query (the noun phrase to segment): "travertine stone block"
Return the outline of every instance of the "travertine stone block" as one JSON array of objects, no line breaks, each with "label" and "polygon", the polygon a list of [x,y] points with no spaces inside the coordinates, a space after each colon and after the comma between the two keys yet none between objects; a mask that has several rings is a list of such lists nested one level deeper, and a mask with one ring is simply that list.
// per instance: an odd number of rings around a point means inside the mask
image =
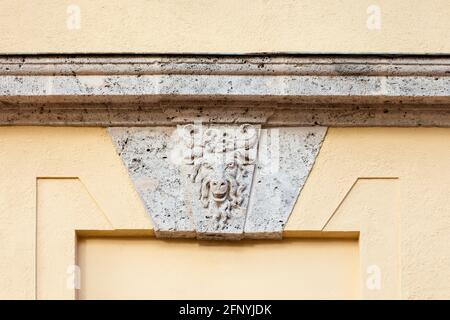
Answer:
[{"label": "travertine stone block", "polygon": [[172,151],[174,147],[172,137],[176,129],[161,127],[149,127],[147,128],[110,128],[109,131],[119,155],[122,159],[134,184],[134,185],[152,218],[157,235],[167,237],[195,237],[195,229],[192,217],[186,209],[187,205],[183,197],[184,185],[181,168],[173,163],[170,158]]},{"label": "travertine stone block", "polygon": [[326,127],[300,127],[288,128],[283,128],[262,129],[259,146],[258,159],[245,227],[245,233],[247,238],[281,238],[282,232],[300,192],[311,170],[319,151],[326,132]]},{"label": "travertine stone block", "polygon": [[127,168],[133,182],[153,220],[156,234],[161,237],[195,237],[203,239],[281,238],[282,231],[317,156],[326,131],[324,127],[277,128],[263,129],[254,125],[187,124],[172,128],[161,127],[145,128],[109,128],[118,153]]}]

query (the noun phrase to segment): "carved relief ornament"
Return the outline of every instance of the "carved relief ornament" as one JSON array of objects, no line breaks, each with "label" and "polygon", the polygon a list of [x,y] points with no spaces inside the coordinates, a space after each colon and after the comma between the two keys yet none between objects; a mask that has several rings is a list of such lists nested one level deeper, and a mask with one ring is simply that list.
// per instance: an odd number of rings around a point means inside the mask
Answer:
[{"label": "carved relief ornament", "polygon": [[194,188],[193,194],[194,208],[202,208],[199,222],[203,230],[208,233],[238,230],[245,221],[245,217],[252,180],[252,176],[256,159],[258,140],[258,129],[248,123],[237,127],[210,127],[204,128],[199,125],[190,124],[179,128],[178,133],[184,144],[184,152],[183,157],[184,165],[189,168],[187,175]]}]

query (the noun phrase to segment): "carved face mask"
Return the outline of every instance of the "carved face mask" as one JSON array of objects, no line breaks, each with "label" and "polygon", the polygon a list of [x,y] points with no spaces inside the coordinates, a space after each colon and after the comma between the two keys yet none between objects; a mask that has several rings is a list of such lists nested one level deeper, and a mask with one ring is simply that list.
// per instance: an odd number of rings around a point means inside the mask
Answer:
[{"label": "carved face mask", "polygon": [[205,158],[201,168],[202,183],[202,187],[206,188],[203,193],[204,196],[207,196],[209,192],[213,201],[219,202],[223,202],[233,194],[233,188],[237,185],[236,178],[238,169],[238,165],[233,159],[225,162],[221,161],[212,161]]}]

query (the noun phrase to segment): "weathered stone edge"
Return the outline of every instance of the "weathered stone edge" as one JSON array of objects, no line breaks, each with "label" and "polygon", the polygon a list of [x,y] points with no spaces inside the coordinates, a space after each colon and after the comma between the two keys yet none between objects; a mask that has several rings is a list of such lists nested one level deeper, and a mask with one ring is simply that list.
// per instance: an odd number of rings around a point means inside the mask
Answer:
[{"label": "weathered stone edge", "polygon": [[339,75],[382,76],[450,76],[450,56],[414,56],[408,57],[395,56],[387,57],[373,56],[311,55],[307,56],[285,55],[239,55],[235,56],[179,55],[125,55],[121,56],[95,55],[91,56],[81,55],[70,56],[46,55],[36,56],[0,56],[0,75],[138,75],[171,74],[210,75],[216,74],[227,75],[324,75],[334,76]]},{"label": "weathered stone edge", "polygon": [[241,124],[245,123],[260,124],[267,127],[302,126],[335,126],[346,127],[359,126],[363,127],[378,126],[384,126],[409,127],[413,126],[434,127],[450,127],[450,105],[403,105],[399,104],[363,105],[352,104],[344,105],[256,103],[218,102],[211,101],[199,103],[186,102],[127,104],[89,104],[85,103],[55,104],[28,104],[12,105],[8,104],[0,105],[0,125],[28,125],[113,127],[154,126],[174,126],[188,122],[199,121],[207,123]]},{"label": "weathered stone edge", "polygon": [[327,76],[304,75],[161,75],[154,75],[24,75],[16,76],[6,75],[0,76],[0,96],[2,100],[13,102],[24,102],[24,98],[55,97],[62,97],[61,101],[77,101],[81,96],[84,100],[99,97],[108,97],[111,103],[117,97],[141,97],[152,98],[156,101],[180,99],[204,99],[261,100],[266,99],[279,102],[288,101],[324,101],[324,99],[340,101],[352,101],[358,99],[365,101],[377,99],[394,101],[405,99],[412,102],[417,98],[423,103],[435,103],[450,100],[450,76],[351,76],[347,75]]},{"label": "weathered stone edge", "polygon": [[268,126],[435,126],[450,127],[450,57],[427,57],[287,56],[81,56],[0,56],[0,125],[136,126],[161,125],[174,125],[198,118],[205,122],[224,123],[256,123]]}]

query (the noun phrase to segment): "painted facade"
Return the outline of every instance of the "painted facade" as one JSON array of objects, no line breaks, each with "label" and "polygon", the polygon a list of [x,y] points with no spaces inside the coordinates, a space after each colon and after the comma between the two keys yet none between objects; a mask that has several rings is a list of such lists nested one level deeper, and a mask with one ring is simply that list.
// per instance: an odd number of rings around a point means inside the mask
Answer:
[{"label": "painted facade", "polygon": [[[377,3],[347,1],[320,1],[324,6],[312,5],[307,1],[252,1],[248,3],[216,1],[203,11],[203,1],[137,1],[136,9],[121,1],[111,3],[79,1],[74,4],[29,2],[21,14],[24,23],[11,30],[10,14],[1,20],[0,99],[0,299],[212,299],[450,299],[450,93],[449,25],[447,1],[416,2],[396,1]],[[23,5],[19,1],[0,4],[3,13]],[[372,53],[441,54],[416,56],[377,56]],[[426,16],[435,22],[432,29],[419,17]],[[382,25],[378,27],[377,8],[381,9]],[[325,53],[329,55],[301,55],[291,53]],[[97,55],[93,53],[122,53],[118,55]],[[249,52],[273,54],[244,55]]]}]

